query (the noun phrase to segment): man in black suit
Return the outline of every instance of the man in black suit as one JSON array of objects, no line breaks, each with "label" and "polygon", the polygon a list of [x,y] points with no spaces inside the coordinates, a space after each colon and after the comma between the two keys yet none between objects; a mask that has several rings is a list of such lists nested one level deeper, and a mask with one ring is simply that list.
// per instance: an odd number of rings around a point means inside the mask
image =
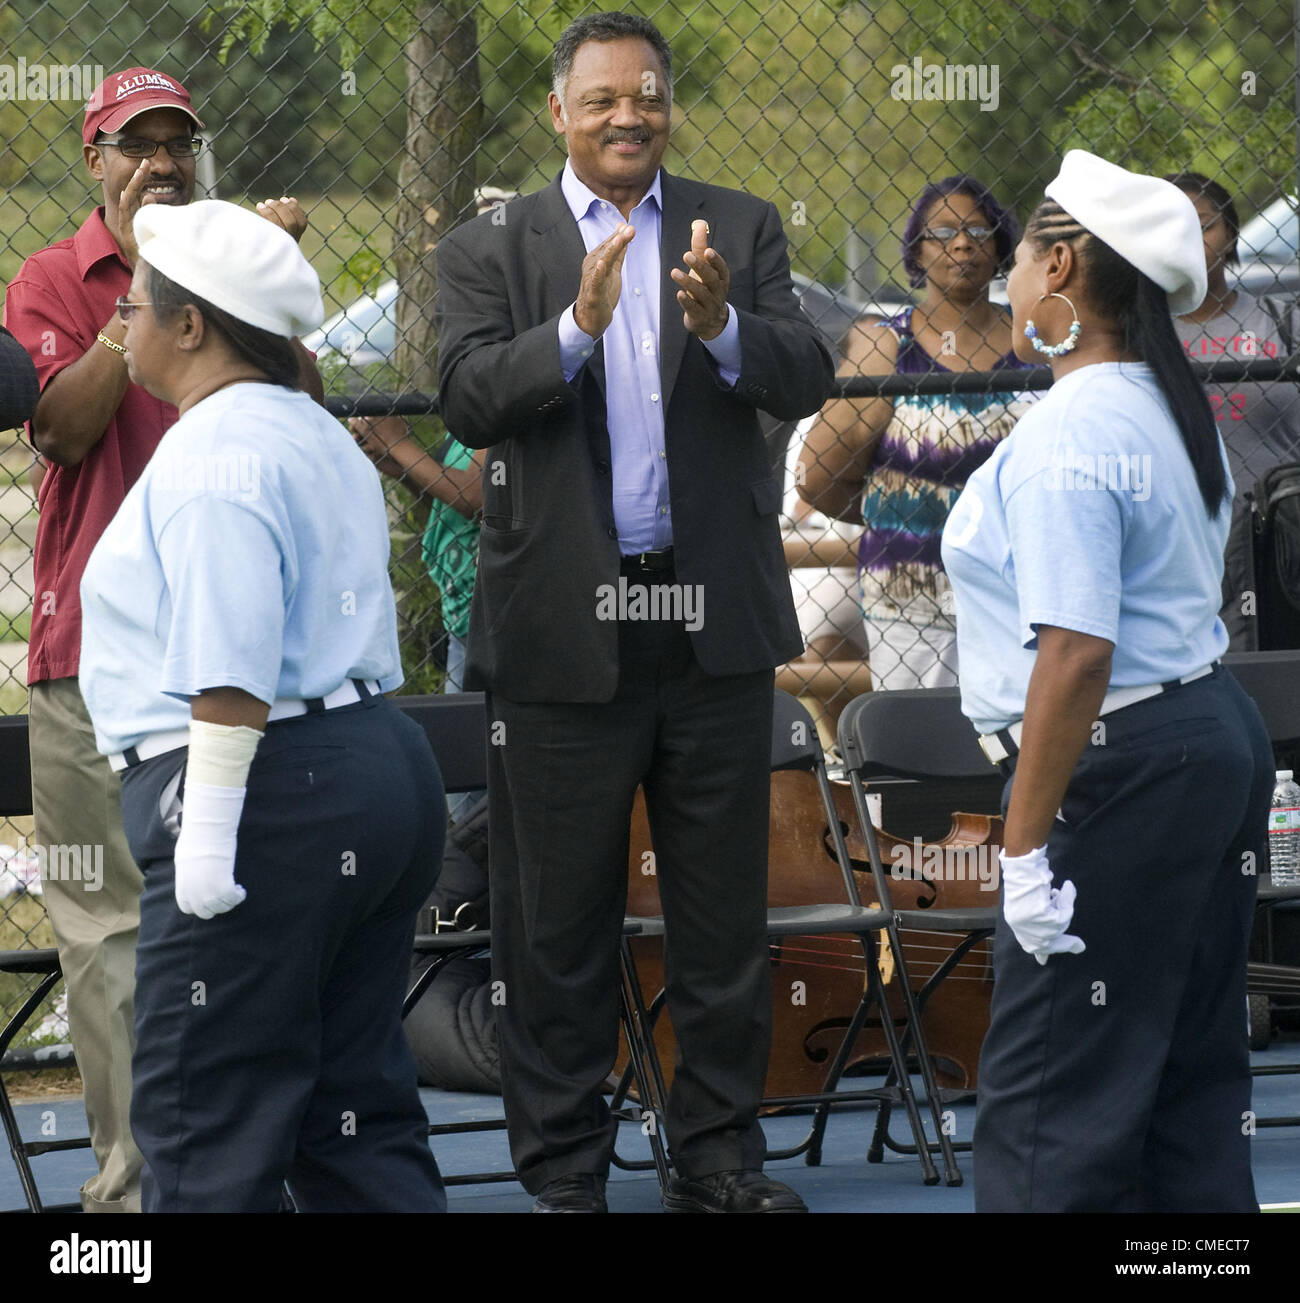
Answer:
[{"label": "man in black suit", "polygon": [[471,619],[466,687],[489,691],[490,856],[495,976],[505,983],[501,1025],[504,1090],[515,1164],[539,1211],[602,1211],[614,1126],[601,1092],[617,1046],[618,941],[625,904],[630,810],[638,783],[646,794],[667,931],[667,988],[680,1055],[665,1122],[678,1175],[664,1201],[670,1211],[805,1211],[794,1192],[761,1175],[764,1139],[756,1118],[769,1054],[771,1013],[765,919],[772,669],[801,652],[777,522],[781,494],[765,452],[756,410],[794,420],[822,406],[834,367],[794,296],[781,222],[772,204],[659,171],[669,132],[671,54],[657,28],[630,14],[595,14],[574,22],[555,47],[551,118],[568,143],[569,164],[552,185],[460,227],[438,246],[438,313],[442,415],[463,443],[487,448],[479,572]]}]

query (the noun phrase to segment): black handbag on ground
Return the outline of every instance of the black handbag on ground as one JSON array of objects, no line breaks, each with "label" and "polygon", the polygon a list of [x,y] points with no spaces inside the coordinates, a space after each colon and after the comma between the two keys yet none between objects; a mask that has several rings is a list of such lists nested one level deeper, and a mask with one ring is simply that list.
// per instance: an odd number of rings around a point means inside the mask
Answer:
[{"label": "black handbag on ground", "polygon": [[[420,1084],[447,1090],[500,1094],[500,1070],[490,961],[480,956],[415,954],[410,979],[415,982],[429,966],[438,965],[436,976],[403,1023],[405,1035],[416,1060]],[[489,942],[489,892],[487,866],[487,799],[485,795],[449,830],[441,873],[435,889],[418,915],[417,932],[426,933],[454,930],[483,932],[485,950]]]}]

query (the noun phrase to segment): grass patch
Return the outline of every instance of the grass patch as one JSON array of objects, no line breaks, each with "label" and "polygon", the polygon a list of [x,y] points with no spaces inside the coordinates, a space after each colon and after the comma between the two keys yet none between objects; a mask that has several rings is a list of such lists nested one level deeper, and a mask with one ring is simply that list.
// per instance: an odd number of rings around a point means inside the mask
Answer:
[{"label": "grass patch", "polygon": [[25,611],[10,617],[0,617],[0,641],[29,643],[32,615],[31,611]]},{"label": "grass patch", "polygon": [[36,456],[27,440],[25,430],[16,428],[9,431],[0,432],[0,488],[10,485],[16,485],[30,494],[31,490],[27,477]]},{"label": "grass patch", "polygon": [[[0,915],[0,949],[11,950],[30,948],[52,948],[55,944],[54,934],[42,898],[28,894],[17,894],[6,899],[4,913]],[[15,978],[20,982],[28,980],[22,975],[2,974],[0,980]]]},{"label": "grass patch", "polygon": [[0,681],[0,716],[19,715],[27,713],[28,701],[28,694],[26,686],[11,676]]},{"label": "grass patch", "polygon": [[74,1066],[28,1072],[6,1073],[6,1086],[11,1099],[27,1102],[46,1097],[60,1097],[81,1095],[83,1088],[79,1072]]}]

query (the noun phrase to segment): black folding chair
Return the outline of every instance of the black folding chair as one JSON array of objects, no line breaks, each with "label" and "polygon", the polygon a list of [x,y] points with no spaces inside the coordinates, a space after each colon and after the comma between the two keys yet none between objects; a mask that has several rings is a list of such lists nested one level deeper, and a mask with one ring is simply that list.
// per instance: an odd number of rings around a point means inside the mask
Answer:
[{"label": "black folding chair", "polygon": [[[879,908],[863,906],[831,791],[816,727],[807,711],[794,697],[777,689],[774,699],[771,763],[772,772],[792,770],[808,772],[815,782],[825,820],[825,831],[840,879],[835,899],[823,903],[768,908],[768,935],[780,945],[802,937],[848,937],[859,945],[865,970],[863,992],[827,1069],[820,1090],[807,1094],[764,1098],[762,1106],[781,1109],[813,1108],[813,1124],[803,1142],[783,1150],[768,1150],[768,1160],[805,1155],[808,1165],[818,1164],[830,1107],[894,1099],[905,1107],[916,1140],[925,1184],[935,1184],[939,1180],[905,1064],[903,1045],[887,1003],[879,966],[878,935],[888,933],[903,987],[907,991],[906,972],[884,886],[875,869]],[[886,1092],[878,1089],[847,1091],[837,1089],[873,1009],[879,1012],[879,1025],[898,1084]],[[639,1022],[642,1056],[660,1082],[653,1027],[666,999],[661,990]],[[949,1185],[962,1182],[950,1150],[944,1149],[945,1173]],[[943,1140],[936,1092],[927,1082],[934,1125]],[[635,919],[638,923],[662,932],[662,916]],[[630,948],[625,945],[625,956],[636,990],[640,989]],[[827,849],[820,838],[806,849],[809,855],[824,856]]]},{"label": "black folding chair", "polygon": [[[26,975],[37,979],[0,1030],[0,1118],[29,1211],[80,1211],[80,1203],[46,1206],[40,1198],[30,1160],[42,1154],[90,1147],[90,1136],[61,1140],[22,1141],[13,1107],[4,1082],[4,1072],[76,1065],[69,1045],[54,1046],[35,1051],[14,1051],[10,1047],[62,978],[57,950],[50,948],[32,948],[0,952],[0,972]],[[32,814],[28,718],[22,715],[0,718],[0,818]]]},{"label": "black folding chair", "polygon": [[0,1029],[0,1118],[29,1211],[34,1213],[80,1211],[80,1202],[46,1206],[40,1197],[30,1160],[46,1153],[88,1148],[92,1145],[89,1136],[58,1140],[50,1139],[23,1141],[13,1107],[3,1079],[3,1072],[75,1065],[70,1046],[59,1046],[35,1051],[11,1052],[10,1045],[63,977],[56,949],[33,949],[0,952],[0,972],[33,976],[37,979],[19,1006]]},{"label": "black folding chair", "polygon": [[[851,788],[861,833],[868,849],[873,875],[886,878],[875,828],[865,800],[868,785],[879,780],[990,780],[990,791],[1000,779],[978,746],[973,728],[961,713],[957,688],[870,692],[853,700],[839,717],[838,742]],[[909,1022],[904,1037],[905,1045],[924,1029],[924,1010],[946,980],[950,980],[974,946],[992,936],[998,913],[995,877],[990,877],[990,905],[983,907],[896,910],[897,929],[917,934],[918,943],[946,953],[909,1003]],[[904,1153],[914,1152],[913,1146],[895,1142],[889,1132],[891,1104],[887,1099],[879,1110],[868,1161],[881,1162],[885,1147]],[[966,1089],[938,1089],[932,1077],[926,1079],[926,1091],[940,1106],[972,1096]],[[941,1128],[936,1151],[969,1152],[970,1142],[952,1143]],[[933,1063],[920,1038],[915,1039],[922,1075]],[[886,1085],[896,1084],[892,1067]],[[912,865],[913,876],[919,876],[919,866]]]},{"label": "black folding chair", "polygon": [[[438,762],[448,794],[485,789],[487,782],[487,723],[482,692],[394,699],[396,704],[425,730]],[[637,1017],[645,1017],[639,990],[631,992],[625,968],[620,993],[620,1017],[631,1052],[631,1067],[643,1105],[633,1114],[624,1114],[624,1119],[640,1122],[650,1144],[652,1159],[644,1162],[613,1156],[614,1164],[628,1170],[655,1169],[662,1190],[667,1188],[669,1166],[661,1132],[662,1082],[656,1090],[649,1065],[642,1059]],[[444,963],[458,954],[483,953],[491,948],[491,934],[478,929],[463,931],[452,928],[415,936],[415,953],[436,958],[420,975],[404,999],[403,1018],[416,1006]],[[429,1136],[499,1131],[507,1127],[504,1117],[472,1122],[429,1124]],[[474,1184],[517,1180],[515,1170],[444,1176],[445,1185]],[[627,918],[624,925],[624,939],[653,929],[653,924]]]}]

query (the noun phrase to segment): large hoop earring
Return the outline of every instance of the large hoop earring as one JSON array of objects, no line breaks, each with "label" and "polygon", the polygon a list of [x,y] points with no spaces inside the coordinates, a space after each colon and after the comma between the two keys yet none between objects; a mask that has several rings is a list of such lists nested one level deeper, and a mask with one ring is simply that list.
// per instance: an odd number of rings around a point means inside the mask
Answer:
[{"label": "large hoop earring", "polygon": [[1038,337],[1037,330],[1032,320],[1027,320],[1024,329],[1024,334],[1030,341],[1034,350],[1051,357],[1058,357],[1068,353],[1076,347],[1081,328],[1076,309],[1071,301],[1063,294],[1053,292],[1040,295],[1039,303],[1048,298],[1059,298],[1066,302],[1071,311],[1073,319],[1068,329],[1067,337],[1055,345],[1044,344]]}]

